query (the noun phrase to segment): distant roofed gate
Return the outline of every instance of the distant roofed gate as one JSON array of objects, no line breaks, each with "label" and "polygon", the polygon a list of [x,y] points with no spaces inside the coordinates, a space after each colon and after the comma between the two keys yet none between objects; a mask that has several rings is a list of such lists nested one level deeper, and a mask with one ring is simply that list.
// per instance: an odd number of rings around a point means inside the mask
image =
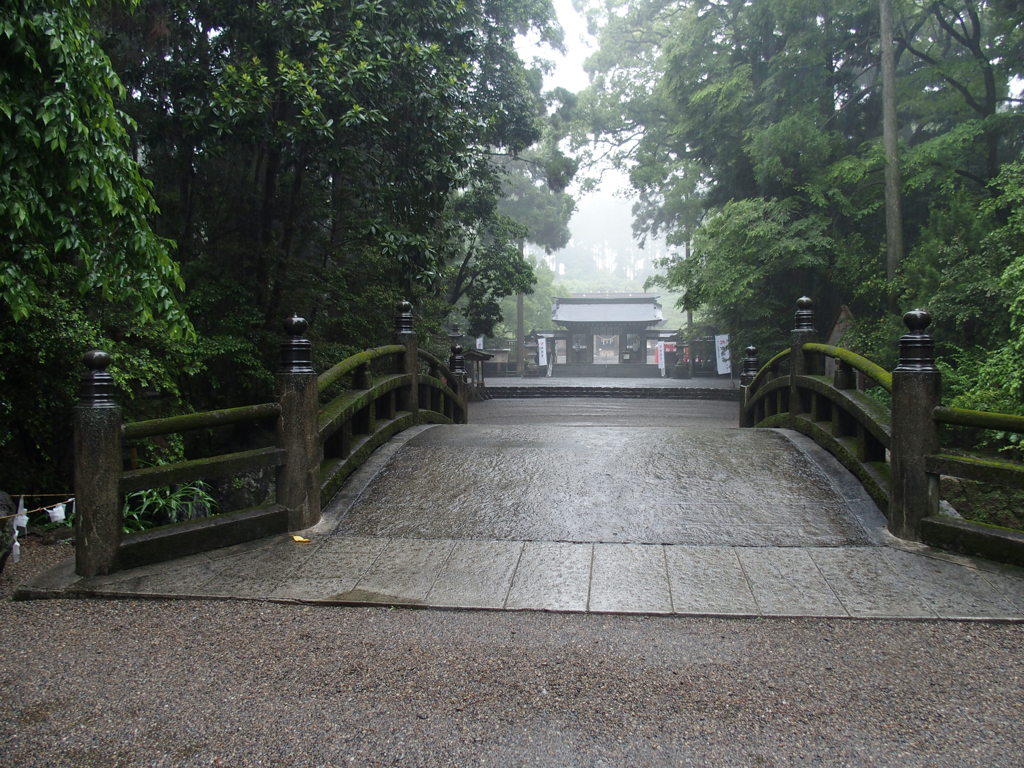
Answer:
[{"label": "distant roofed gate", "polygon": [[554,332],[555,376],[594,376],[643,377],[660,375],[660,369],[654,356],[658,341],[674,337],[673,333],[656,330],[665,323],[657,295],[625,293],[621,294],[583,294],[555,299],[552,315],[552,321],[566,330]]}]

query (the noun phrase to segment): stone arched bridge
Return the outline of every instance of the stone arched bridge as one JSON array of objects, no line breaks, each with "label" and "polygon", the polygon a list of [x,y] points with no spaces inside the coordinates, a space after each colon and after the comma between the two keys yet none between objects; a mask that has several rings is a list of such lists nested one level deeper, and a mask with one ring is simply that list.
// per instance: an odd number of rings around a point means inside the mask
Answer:
[{"label": "stone arched bridge", "polygon": [[384,445],[346,484],[298,543],[290,533],[161,563],[87,578],[76,577],[70,564],[23,591],[23,597],[58,593],[115,596],[190,596],[473,608],[732,615],[1024,618],[1024,579],[1011,569],[901,541],[888,534],[885,519],[857,479],[808,438],[792,430],[738,430],[735,402],[664,399],[530,399],[473,403],[471,424],[414,426]]}]

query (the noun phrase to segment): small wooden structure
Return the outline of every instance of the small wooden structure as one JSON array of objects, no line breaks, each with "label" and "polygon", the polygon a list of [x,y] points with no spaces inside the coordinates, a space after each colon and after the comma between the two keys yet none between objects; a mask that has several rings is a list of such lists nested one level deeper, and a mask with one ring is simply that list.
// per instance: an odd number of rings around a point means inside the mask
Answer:
[{"label": "small wooden structure", "polygon": [[469,400],[474,401],[489,400],[490,396],[487,391],[484,376],[484,363],[493,359],[494,355],[481,349],[472,348],[465,351],[464,355],[467,372],[465,383]]}]

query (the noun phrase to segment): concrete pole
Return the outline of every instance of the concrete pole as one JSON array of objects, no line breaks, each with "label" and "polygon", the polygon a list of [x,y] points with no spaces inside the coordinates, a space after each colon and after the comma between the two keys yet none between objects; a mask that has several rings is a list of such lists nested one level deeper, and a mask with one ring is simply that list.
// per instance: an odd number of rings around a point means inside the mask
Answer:
[{"label": "concrete pole", "polygon": [[411,376],[412,380],[410,386],[403,390],[398,407],[402,410],[414,413],[419,410],[418,357],[418,342],[413,326],[413,308],[411,303],[407,301],[401,301],[397,307],[396,324],[396,334],[398,342],[406,348],[402,360],[402,373]]},{"label": "concrete pole", "polygon": [[903,321],[909,332],[900,338],[900,360],[893,372],[892,407],[892,434],[890,447],[891,473],[890,501],[888,515],[890,532],[903,539],[920,540],[920,521],[925,517],[936,514],[938,510],[938,478],[924,471],[926,457],[939,451],[939,432],[933,417],[934,408],[939,405],[941,392],[941,376],[934,364],[934,344],[931,334],[926,330],[932,320],[925,310],[913,310],[904,314]]},{"label": "concrete pole", "polygon": [[817,341],[817,332],[814,326],[813,301],[808,297],[804,296],[797,300],[797,311],[795,315],[795,323],[791,335],[790,376],[789,400],[790,426],[795,428],[795,417],[805,410],[800,400],[798,388],[796,382],[797,377],[807,374],[817,373],[810,356],[806,355],[802,349],[804,343]]},{"label": "concrete pole", "polygon": [[85,577],[108,574],[117,570],[123,523],[122,502],[119,486],[122,469],[122,410],[115,402],[113,377],[106,371],[111,359],[107,352],[91,349],[82,359],[89,371],[83,377],[79,403],[74,410],[74,461],[76,561],[76,574]]},{"label": "concrete pole", "polygon": [[745,350],[745,355],[742,362],[742,372],[740,378],[741,395],[740,400],[739,427],[753,427],[753,415],[747,411],[750,398],[750,386],[760,367],[757,346],[748,346]]},{"label": "concrete pole", "polygon": [[285,322],[285,329],[290,337],[281,344],[281,363],[276,377],[277,391],[281,412],[278,422],[278,442],[286,453],[286,463],[277,469],[277,502],[288,509],[289,530],[300,530],[316,524],[320,518],[320,500],[319,471],[321,460],[321,449],[318,430],[318,398],[317,377],[312,365],[311,343],[302,336],[309,324],[301,317],[294,316]]}]

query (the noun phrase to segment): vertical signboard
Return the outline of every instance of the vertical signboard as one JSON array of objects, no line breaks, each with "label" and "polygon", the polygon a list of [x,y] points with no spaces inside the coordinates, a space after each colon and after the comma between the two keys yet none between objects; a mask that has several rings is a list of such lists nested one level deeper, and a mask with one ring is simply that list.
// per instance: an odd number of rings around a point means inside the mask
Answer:
[{"label": "vertical signboard", "polygon": [[715,335],[715,345],[717,372],[719,375],[731,373],[731,366],[729,350],[729,335]]}]

